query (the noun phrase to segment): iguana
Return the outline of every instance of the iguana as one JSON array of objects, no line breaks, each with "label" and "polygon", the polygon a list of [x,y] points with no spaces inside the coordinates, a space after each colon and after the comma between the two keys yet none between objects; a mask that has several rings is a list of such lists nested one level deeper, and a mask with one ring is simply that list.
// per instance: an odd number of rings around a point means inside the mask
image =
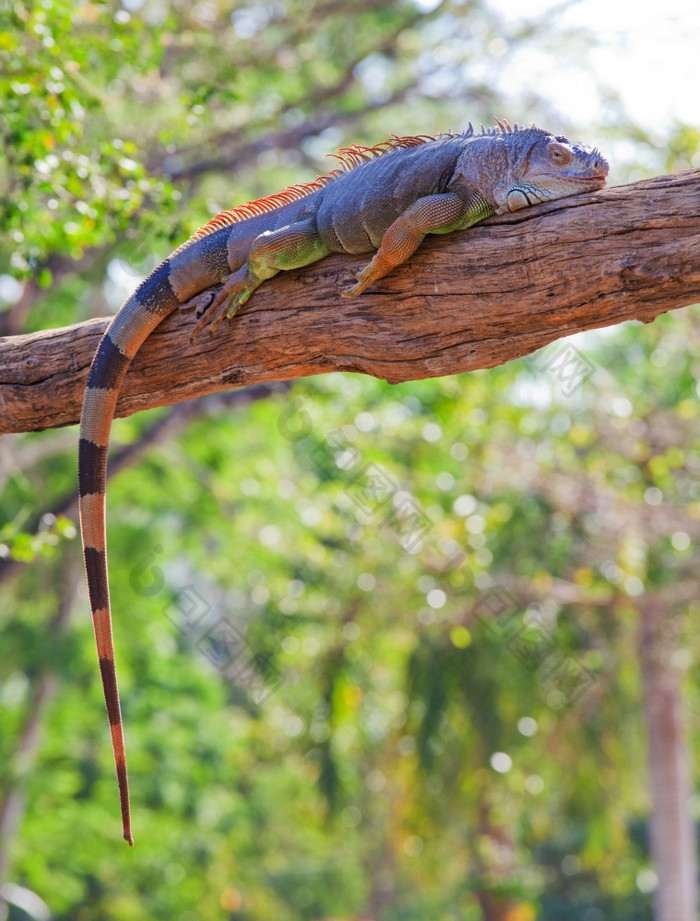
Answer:
[{"label": "iguana", "polygon": [[100,670],[108,714],[120,796],[124,838],[133,846],[124,738],[114,658],[107,571],[105,500],[109,433],[121,387],[131,361],[149,334],[169,315],[205,289],[223,282],[223,287],[199,316],[192,337],[210,322],[212,333],[224,317],[231,318],[261,283],[281,271],[302,267],[333,253],[360,254],[374,252],[373,258],[340,293],[353,297],[409,259],[427,233],[440,234],[465,229],[490,216],[604,187],[609,165],[600,152],[538,128],[498,121],[497,126],[476,132],[471,125],[462,133],[392,138],[374,147],[351,146],[338,151],[339,167],[325,176],[218,214],[162,262],[125,302],[104,334],[91,365],[83,402],[79,441],[79,507],[86,572]]}]

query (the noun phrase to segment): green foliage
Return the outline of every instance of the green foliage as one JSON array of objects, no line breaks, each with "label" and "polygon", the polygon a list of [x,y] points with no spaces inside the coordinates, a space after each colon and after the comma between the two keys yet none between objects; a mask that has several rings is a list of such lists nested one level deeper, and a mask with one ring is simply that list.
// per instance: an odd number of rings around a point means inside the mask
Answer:
[{"label": "green foliage", "polygon": [[[582,505],[561,507],[555,483],[591,478],[632,510],[647,505],[634,478],[619,478],[623,449],[637,457],[638,417],[615,398],[645,409],[648,381],[604,378],[602,370],[627,348],[654,354],[662,340],[681,378],[692,357],[696,315],[683,315],[673,351],[663,327],[628,328],[589,354],[603,379],[566,405],[550,382],[524,363],[481,374],[396,387],[356,376],[332,375],[298,385],[297,394],[259,402],[244,411],[194,421],[176,446],[157,448],[110,486],[110,558],[120,674],[129,744],[138,847],[131,853],[116,844],[115,793],[87,623],[72,625],[51,731],[36,769],[24,782],[30,807],[12,851],[19,880],[47,897],[60,918],[81,904],[94,916],[169,915],[183,911],[214,918],[235,904],[250,918],[330,916],[362,911],[376,884],[390,887],[386,918],[418,918],[421,910],[477,917],[469,892],[480,888],[525,907],[541,894],[540,916],[555,918],[561,903],[622,918],[648,910],[635,882],[649,855],[630,830],[647,805],[638,766],[643,757],[633,621],[626,617],[640,578],[648,588],[669,582],[643,563],[660,552],[682,582],[693,562],[664,535],[625,535]],[[51,600],[28,575],[18,585],[13,618],[1,636],[8,653],[1,682],[12,700],[0,734],[8,743],[23,721]],[[220,617],[244,633],[251,654],[265,655],[272,696],[262,705],[208,662],[207,626]],[[527,609],[545,619],[553,656],[585,665],[594,681],[568,706],[544,668],[521,656],[509,632]],[[359,506],[358,477],[370,464],[412,495],[432,524],[413,553],[391,516]],[[534,412],[524,401],[525,381],[550,387],[549,405],[536,410],[551,447],[536,468],[527,469]],[[676,489],[687,490],[688,442],[674,442],[685,461],[668,467],[663,499],[672,508]],[[504,586],[517,605],[492,622],[477,613],[491,586]],[[663,401],[648,409],[646,440],[687,415],[688,394],[678,391],[659,429],[651,422]],[[151,422],[148,415],[116,423],[115,440],[134,439]],[[548,424],[564,415],[592,437],[575,436],[588,449],[576,455],[565,426]],[[201,627],[188,628],[182,614],[193,599],[208,611]],[[494,828],[510,842],[506,875],[491,845]],[[453,570],[443,568],[454,543],[467,549],[467,559]],[[562,583],[580,592],[576,606],[555,601]],[[51,866],[36,856],[57,850],[72,857]],[[616,449],[606,443],[606,429],[618,419]],[[74,541],[63,550],[77,565]],[[538,604],[525,600],[537,588]]]},{"label": "green foliage", "polygon": [[88,249],[113,241],[115,232],[123,231],[148,197],[160,207],[167,207],[166,187],[162,181],[148,179],[134,142],[119,136],[110,99],[114,84],[144,66],[156,66],[161,53],[153,35],[144,43],[144,23],[104,3],[87,3],[80,6],[59,2],[17,2],[8,3],[0,34],[0,94],[3,100],[3,117],[0,121],[0,219],[6,241],[10,269],[20,276],[34,274],[45,288],[52,279],[46,263],[50,254],[64,253],[76,260]]}]

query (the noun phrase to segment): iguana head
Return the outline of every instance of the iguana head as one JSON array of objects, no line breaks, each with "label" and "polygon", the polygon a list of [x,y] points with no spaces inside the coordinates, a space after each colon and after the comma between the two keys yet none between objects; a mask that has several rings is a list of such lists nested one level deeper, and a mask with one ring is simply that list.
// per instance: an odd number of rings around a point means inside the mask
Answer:
[{"label": "iguana head", "polygon": [[493,188],[498,213],[512,212],[537,203],[561,198],[587,191],[595,191],[604,187],[609,169],[608,162],[598,149],[573,142],[562,136],[554,136],[540,129],[530,128],[502,135],[502,140],[509,144],[506,174]]}]

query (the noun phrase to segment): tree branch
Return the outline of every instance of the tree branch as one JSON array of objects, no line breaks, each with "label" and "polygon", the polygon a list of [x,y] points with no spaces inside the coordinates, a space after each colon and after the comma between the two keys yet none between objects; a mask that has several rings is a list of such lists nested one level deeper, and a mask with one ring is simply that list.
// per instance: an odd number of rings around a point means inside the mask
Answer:
[{"label": "tree branch", "polygon": [[[282,274],[263,285],[232,323],[211,338],[206,331],[191,345],[188,339],[193,320],[186,311],[170,316],[151,336],[133,362],[117,408],[117,416],[243,385],[285,380],[333,371],[357,371],[396,382],[440,376],[494,366],[532,352],[560,337],[633,319],[649,322],[659,314],[700,301],[700,170],[692,170],[555,202],[492,219],[466,232],[427,240],[411,260],[360,297],[348,301],[337,294],[337,286],[347,278],[347,265],[362,265],[368,257],[331,256],[304,269]],[[0,340],[0,433],[38,430],[77,422],[89,364],[109,320],[99,319],[56,330]]]}]

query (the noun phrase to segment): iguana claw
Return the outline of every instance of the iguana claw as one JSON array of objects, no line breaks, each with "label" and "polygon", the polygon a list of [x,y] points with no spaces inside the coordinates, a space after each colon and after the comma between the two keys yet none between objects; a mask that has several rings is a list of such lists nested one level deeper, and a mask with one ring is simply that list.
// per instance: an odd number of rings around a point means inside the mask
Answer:
[{"label": "iguana claw", "polygon": [[355,269],[351,267],[348,267],[348,271],[355,280],[355,284],[339,286],[338,291],[341,296],[348,298],[353,297],[361,291],[360,286],[362,282],[362,269]]},{"label": "iguana claw", "polygon": [[250,295],[250,291],[246,290],[245,278],[241,278],[239,272],[222,277],[223,286],[208,306],[197,309],[197,315],[201,318],[189,336],[192,343],[199,333],[206,325],[210,323],[210,334],[213,336],[222,320],[226,318],[231,319],[241,305],[245,303]]}]

